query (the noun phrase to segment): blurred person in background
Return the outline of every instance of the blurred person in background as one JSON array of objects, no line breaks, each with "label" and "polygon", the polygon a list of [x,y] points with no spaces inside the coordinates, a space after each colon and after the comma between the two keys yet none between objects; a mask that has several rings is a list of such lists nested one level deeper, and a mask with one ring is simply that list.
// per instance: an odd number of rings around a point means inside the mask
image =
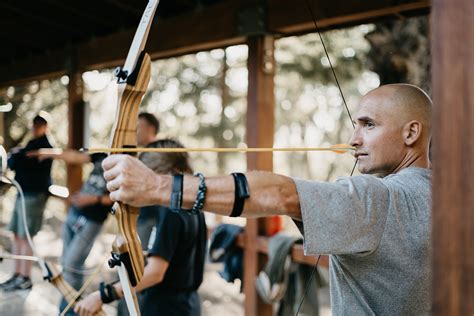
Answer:
[{"label": "blurred person in background", "polygon": [[[169,207],[155,206],[140,208],[140,212],[148,212],[156,214],[155,221],[148,247],[147,262],[142,280],[135,288],[139,293],[139,304],[142,315],[147,316],[165,315],[170,316],[197,316],[201,314],[200,300],[197,291],[203,279],[207,237],[207,229],[203,212],[188,215],[186,211],[171,210]],[[163,174],[192,174],[187,153],[143,153],[140,157],[141,161],[156,173]],[[75,311],[80,315],[92,315],[101,309],[103,303],[108,303],[124,296],[120,283],[102,285],[101,290],[92,293],[83,300],[76,304]],[[158,148],[184,148],[179,142],[169,139],[164,139],[151,143],[147,147]]]},{"label": "blurred person in background", "polygon": [[[32,139],[22,148],[13,149],[8,161],[8,167],[15,172],[15,179],[21,187],[24,194],[25,201],[26,225],[22,210],[20,194],[17,194],[16,200],[9,225],[8,229],[13,232],[14,237],[12,251],[13,255],[22,255],[31,256],[33,252],[27,238],[27,233],[26,226],[32,239],[39,232],[42,226],[43,216],[48,197],[48,190],[51,183],[51,172],[52,160],[48,159],[44,160],[40,160],[34,157],[29,157],[26,152],[43,148],[52,148],[49,140],[47,134],[48,129],[47,114],[43,112],[33,118],[32,133]],[[22,260],[15,260],[14,269],[14,274],[7,280],[0,284],[0,288],[5,291],[9,291],[29,289],[33,286],[30,278],[32,265],[32,261]]]},{"label": "blurred person in background", "polygon": [[[141,112],[138,117],[137,130],[137,143],[138,147],[147,147],[151,143],[155,141],[158,133],[159,133],[160,125],[159,121],[153,114],[145,112]],[[153,227],[154,227],[156,219],[156,214],[152,212],[145,211],[140,213],[137,222],[137,230],[139,237],[141,241],[143,250],[147,250],[148,241]]]},{"label": "blurred person in background", "polygon": [[[102,227],[105,220],[106,220],[113,203],[108,196],[108,192],[105,185],[101,163],[107,156],[105,153],[95,153],[91,154],[80,152],[76,150],[66,150],[61,152],[43,151],[38,151],[30,152],[29,155],[38,157],[39,160],[50,159],[57,159],[62,160],[71,165],[81,165],[89,163],[93,163],[93,168],[87,179],[83,184],[79,192],[73,193],[69,199],[70,205],[63,227],[63,252],[62,256],[63,274],[64,279],[74,288],[78,291],[82,286],[84,277],[84,264]],[[67,301],[63,298],[60,304],[61,311],[68,305]],[[73,311],[69,310],[66,315],[74,315]]]}]

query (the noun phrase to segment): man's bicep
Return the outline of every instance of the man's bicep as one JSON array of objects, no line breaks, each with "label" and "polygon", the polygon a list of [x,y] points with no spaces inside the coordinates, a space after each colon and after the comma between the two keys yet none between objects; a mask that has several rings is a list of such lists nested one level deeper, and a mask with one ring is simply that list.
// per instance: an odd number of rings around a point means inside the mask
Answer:
[{"label": "man's bicep", "polygon": [[381,181],[373,177],[359,177],[355,178],[347,178],[334,183],[313,182],[297,180],[297,187],[300,198],[304,230],[305,250],[308,254],[322,253],[327,254],[348,254],[369,252],[375,250],[379,243],[385,226],[386,215],[388,207],[388,192],[385,186],[381,185]]}]

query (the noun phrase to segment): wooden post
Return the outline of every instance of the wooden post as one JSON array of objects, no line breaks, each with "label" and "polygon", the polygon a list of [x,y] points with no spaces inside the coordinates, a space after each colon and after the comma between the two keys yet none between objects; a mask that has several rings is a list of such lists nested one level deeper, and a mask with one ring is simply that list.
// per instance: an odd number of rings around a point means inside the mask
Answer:
[{"label": "wooden post", "polygon": [[[247,143],[249,147],[273,147],[274,121],[274,39],[270,36],[257,36],[248,38],[248,101],[246,131]],[[256,240],[259,234],[264,234],[265,229],[265,219],[248,219],[245,234],[244,271],[245,315],[249,316],[260,315],[258,316],[273,315],[271,306],[261,301],[257,294],[255,286],[255,279],[263,265],[265,257],[258,252]],[[247,155],[247,170],[260,170],[273,171],[272,153],[252,153]]]},{"label": "wooden post", "polygon": [[[83,97],[83,89],[82,72],[72,72],[69,76],[68,95],[69,93],[68,106],[68,120],[69,124],[68,133],[69,137],[68,146],[69,149],[79,149],[83,146],[84,140],[84,125],[85,113]],[[67,165],[67,186],[70,193],[78,191],[82,184],[82,166],[78,165]]]},{"label": "wooden post", "polygon": [[434,159],[433,186],[433,301],[432,307],[434,315],[474,315],[474,127],[474,34],[474,0],[434,0],[432,15],[432,72],[434,111],[433,118],[433,155]]},{"label": "wooden post", "polygon": [[5,138],[5,132],[4,113],[2,112],[0,112],[0,137],[4,139],[0,141],[0,146],[5,141],[4,136]]}]

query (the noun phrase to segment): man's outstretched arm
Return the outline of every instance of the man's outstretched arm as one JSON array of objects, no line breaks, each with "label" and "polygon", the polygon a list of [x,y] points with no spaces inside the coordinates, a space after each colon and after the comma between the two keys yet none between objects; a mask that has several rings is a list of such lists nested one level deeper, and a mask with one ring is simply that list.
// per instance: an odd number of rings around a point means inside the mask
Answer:
[{"label": "man's outstretched arm", "polygon": [[[103,161],[104,176],[107,181],[107,188],[110,192],[111,200],[122,202],[137,207],[156,204],[169,206],[173,177],[166,175],[157,175],[138,160],[127,155],[113,155]],[[261,217],[273,215],[287,215],[297,219],[301,219],[301,214],[299,200],[294,181],[288,177],[268,172],[255,171],[246,173],[250,193],[250,197],[245,200],[244,210],[241,216],[248,217]],[[203,210],[222,215],[229,215],[233,208],[235,189],[233,176],[207,177],[205,181],[207,189],[206,197]],[[199,184],[199,178],[186,175],[183,182],[183,208],[191,209],[194,203]]]},{"label": "man's outstretched arm", "polygon": [[90,155],[73,149],[59,150],[53,150],[43,149],[41,150],[33,150],[28,152],[27,155],[29,157],[37,157],[41,161],[47,159],[57,159],[65,161],[68,164],[75,164],[79,165],[87,163],[91,161]]}]

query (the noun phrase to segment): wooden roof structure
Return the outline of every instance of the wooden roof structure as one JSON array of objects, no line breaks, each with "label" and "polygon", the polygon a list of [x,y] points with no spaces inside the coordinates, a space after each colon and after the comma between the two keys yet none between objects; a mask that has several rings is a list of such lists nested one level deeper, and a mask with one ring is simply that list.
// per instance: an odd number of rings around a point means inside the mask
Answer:
[{"label": "wooden roof structure", "polygon": [[[123,62],[141,15],[141,8],[146,6],[147,0],[93,0],[77,1],[40,0],[36,1],[0,1],[0,9],[3,14],[0,42],[5,43],[0,51],[0,87],[36,79],[63,75],[75,70],[83,71],[117,66]],[[314,25],[305,0],[167,0],[161,0],[149,38],[146,51],[155,59],[231,45],[245,43],[248,36],[267,34],[285,36],[314,31]],[[429,4],[428,0],[399,0],[355,1],[333,0],[329,1],[310,1],[316,18],[321,29],[325,29],[365,23],[390,17],[404,17],[428,12]]]},{"label": "wooden roof structure", "polygon": [[[337,28],[391,18],[398,18],[431,12],[432,80],[434,102],[433,183],[433,313],[437,315],[472,315],[474,311],[474,257],[472,246],[474,239],[474,138],[472,124],[474,120],[474,65],[473,61],[474,39],[470,31],[474,30],[474,1],[467,0],[309,0],[321,29]],[[69,92],[70,148],[78,148],[83,144],[82,127],[83,120],[81,72],[88,70],[120,65],[124,60],[142,10],[147,0],[102,0],[64,1],[57,0],[15,1],[1,0],[0,7],[2,12],[0,62],[0,87],[24,83],[33,80],[69,75]],[[148,42],[146,50],[153,59],[173,56],[236,44],[247,44],[249,48],[249,79],[247,125],[248,146],[269,147],[273,146],[273,73],[264,70],[263,60],[274,62],[271,56],[274,38],[315,31],[305,0],[162,0]],[[271,315],[271,308],[259,301],[252,283],[262,264],[262,243],[256,243],[263,230],[265,220],[248,220],[245,236],[239,241],[245,248],[244,290],[246,294],[245,315]],[[272,156],[266,154],[248,155],[248,169],[272,170]],[[70,179],[80,179],[80,170],[69,168]],[[79,185],[71,181],[70,188]]]}]

